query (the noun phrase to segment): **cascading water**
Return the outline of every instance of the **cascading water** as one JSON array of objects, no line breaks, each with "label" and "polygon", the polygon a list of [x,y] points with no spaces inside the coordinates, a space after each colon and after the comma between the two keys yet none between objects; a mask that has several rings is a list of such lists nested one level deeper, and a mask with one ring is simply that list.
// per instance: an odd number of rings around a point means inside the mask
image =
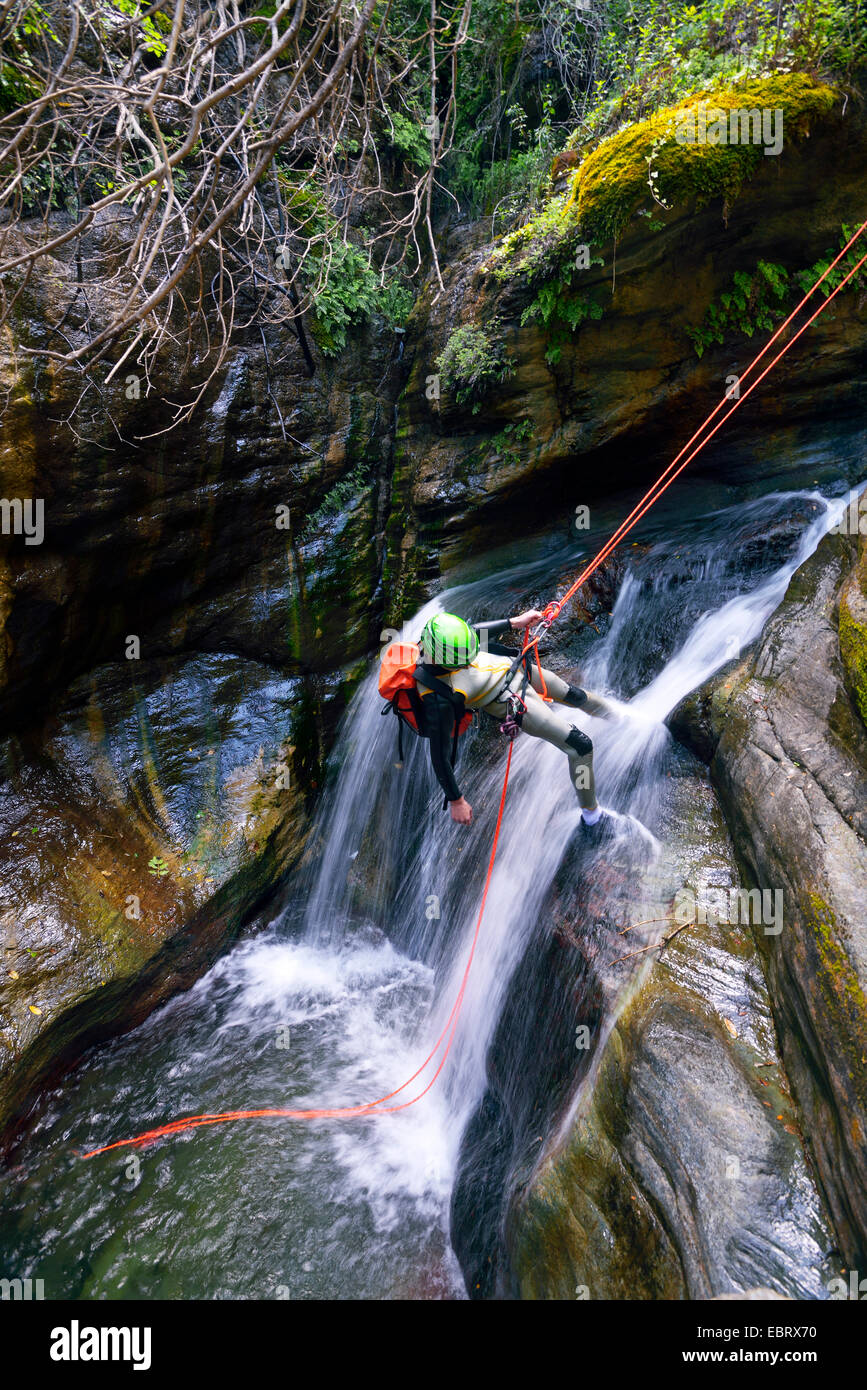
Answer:
[{"label": "cascading water", "polygon": [[[44,1279],[50,1297],[461,1297],[464,1283],[449,1241],[449,1200],[463,1129],[485,1088],[485,1059],[509,982],[578,816],[562,753],[523,736],[517,741],[497,863],[478,949],[447,1068],[424,1100],[399,1114],[341,1121],[251,1123],[192,1134],[140,1153],[122,1151],[83,1164],[71,1153],[188,1113],[252,1106],[320,1106],[364,1103],[400,1086],[426,1056],[453,1006],[479,906],[502,781],[505,744],[487,719],[465,740],[460,777],[475,814],[469,831],[451,825],[431,774],[425,744],[406,735],[404,766],[397,767],[395,720],[382,718],[374,670],[353,698],[332,759],[332,771],[289,911],[237,947],[188,993],[173,1000],[131,1035],[99,1050],[51,1099],[21,1153],[21,1167],[6,1176],[0,1264]],[[661,721],[681,698],[757,635],[789,580],[846,504],[792,492],[733,506],[652,544],[629,569],[607,632],[591,650],[582,674],[590,688],[613,690],[630,702],[617,723],[576,719],[595,740],[600,801],[645,826],[647,847],[660,832],[659,795],[670,737]],[[477,618],[496,617],[545,596],[563,558],[549,555],[438,595],[405,626],[412,638],[430,613],[443,607]],[[422,1090],[430,1068],[398,1100]],[[556,669],[556,628],[547,660]]]}]

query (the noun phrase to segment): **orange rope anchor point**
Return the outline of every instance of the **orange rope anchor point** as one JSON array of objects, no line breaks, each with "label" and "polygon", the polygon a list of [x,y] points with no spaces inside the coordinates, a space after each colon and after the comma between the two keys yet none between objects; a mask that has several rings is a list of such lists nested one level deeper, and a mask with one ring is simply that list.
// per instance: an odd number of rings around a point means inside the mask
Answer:
[{"label": "orange rope anchor point", "polygon": [[[97,1148],[80,1155],[86,1159],[121,1148],[143,1146],[165,1137],[201,1127],[244,1120],[271,1118],[302,1120],[351,1118],[394,1113],[413,1106],[431,1089],[443,1069],[453,1041],[479,937],[494,866],[502,822],[513,748],[510,740],[496,825],[483,892],[472,943],[457,998],[441,1035],[423,1064],[396,1090],[368,1104],[347,1107],[312,1109],[257,1109],[229,1111],[181,1118],[135,1136]],[[724,397],[563,596],[544,608],[545,629],[554,622],[572,597],[661,496],[844,287],[857,273],[867,259],[866,252],[835,288],[707,434],[701,436],[730,398]],[[866,219],[800,302],[739,377],[742,384],[867,227]],[[445,1048],[433,1076],[417,1095],[396,1105],[385,1105],[414,1082],[434,1058],[445,1038]],[[520,655],[534,649],[538,659],[538,634],[527,641]]]}]

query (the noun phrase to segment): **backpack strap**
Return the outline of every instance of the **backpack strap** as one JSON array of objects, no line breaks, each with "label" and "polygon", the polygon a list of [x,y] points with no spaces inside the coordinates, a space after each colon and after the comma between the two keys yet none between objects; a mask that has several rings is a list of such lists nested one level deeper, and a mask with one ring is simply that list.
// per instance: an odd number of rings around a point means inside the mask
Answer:
[{"label": "backpack strap", "polygon": [[[436,699],[445,699],[452,709],[454,719],[450,760],[453,768],[456,764],[459,747],[459,725],[466,708],[466,700],[462,692],[456,691],[439,677],[444,668],[419,662],[415,669],[416,678],[427,689],[431,691]],[[422,703],[417,691],[413,690],[410,695],[411,701],[414,696]],[[448,803],[447,797],[443,804],[443,809],[447,809]]]},{"label": "backpack strap", "polygon": [[456,715],[462,715],[465,707],[465,696],[460,692],[455,690],[439,677],[445,668],[420,662],[415,667],[415,677],[425,688],[446,699],[455,709]]}]

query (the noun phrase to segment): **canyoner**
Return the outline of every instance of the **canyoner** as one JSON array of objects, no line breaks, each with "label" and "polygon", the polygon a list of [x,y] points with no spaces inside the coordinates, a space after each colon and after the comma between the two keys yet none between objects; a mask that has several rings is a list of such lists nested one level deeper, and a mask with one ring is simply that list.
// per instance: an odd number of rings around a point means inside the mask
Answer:
[{"label": "canyoner", "polygon": [[571,780],[581,809],[581,823],[586,832],[600,824],[603,814],[596,800],[592,740],[552,704],[579,709],[585,714],[613,720],[619,715],[611,701],[566,681],[538,663],[538,649],[521,652],[517,671],[512,669],[513,650],[490,640],[509,632],[522,632],[545,619],[542,610],[532,609],[510,618],[470,623],[456,614],[439,613],[427,622],[417,645],[391,644],[383,654],[380,692],[390,699],[383,712],[391,710],[429,741],[432,768],[445,796],[444,804],[457,824],[469,825],[473,810],[459,788],[455,771],[459,735],[466,731],[476,708],[498,723],[500,731],[512,741],[521,731],[552,744],[567,755]]}]

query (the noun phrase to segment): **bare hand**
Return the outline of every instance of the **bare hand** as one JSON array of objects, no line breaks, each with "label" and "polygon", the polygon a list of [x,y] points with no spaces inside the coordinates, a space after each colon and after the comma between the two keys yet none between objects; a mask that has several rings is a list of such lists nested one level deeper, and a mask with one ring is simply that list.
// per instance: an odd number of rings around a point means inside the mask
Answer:
[{"label": "bare hand", "polygon": [[543,620],[543,613],[539,610],[535,609],[531,609],[517,616],[511,618],[510,622],[513,629],[520,630],[525,629]]},{"label": "bare hand", "polygon": [[452,820],[459,824],[470,824],[472,817],[472,808],[463,796],[457,800],[449,802],[449,807]]}]

